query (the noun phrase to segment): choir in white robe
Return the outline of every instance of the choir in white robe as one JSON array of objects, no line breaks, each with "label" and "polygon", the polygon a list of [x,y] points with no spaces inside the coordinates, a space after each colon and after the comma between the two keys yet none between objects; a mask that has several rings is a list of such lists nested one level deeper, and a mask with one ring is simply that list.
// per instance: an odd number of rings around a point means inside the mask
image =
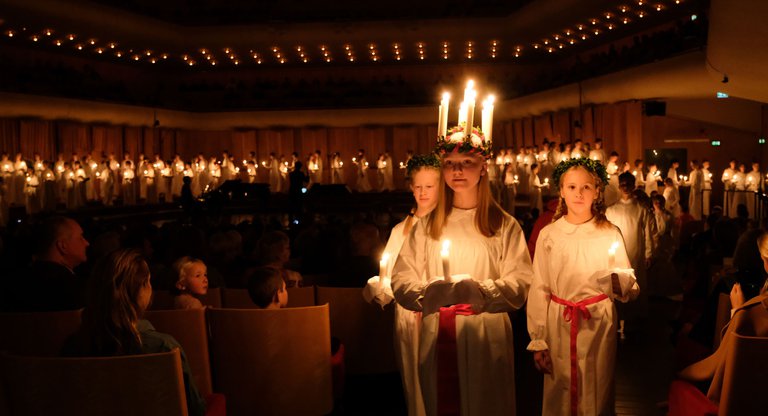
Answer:
[{"label": "choir in white robe", "polygon": [[704,216],[708,216],[710,212],[710,204],[712,185],[712,175],[708,169],[704,168],[701,169],[703,181],[702,204],[702,213]]},{"label": "choir in white robe", "polygon": [[728,212],[728,217],[736,218],[738,211],[738,205],[742,204],[747,205],[746,196],[746,187],[747,183],[746,174],[741,171],[736,171],[731,180],[732,184],[732,192],[731,205]]},{"label": "choir in white robe", "polygon": [[352,160],[356,165],[357,169],[356,192],[371,192],[372,188],[369,181],[367,177],[368,163],[363,155],[359,160]]},{"label": "choir in white robe", "polygon": [[761,172],[753,170],[747,174],[746,181],[746,189],[745,200],[750,219],[756,219],[756,211],[757,207],[755,206],[756,192],[762,192],[764,187]]},{"label": "choir in white robe", "polygon": [[690,185],[689,202],[689,212],[694,219],[701,220],[702,218],[702,195],[704,183],[703,178],[703,174],[701,170],[697,168],[690,172],[688,183]]},{"label": "choir in white robe", "polygon": [[506,215],[502,226],[495,236],[488,238],[479,233],[475,226],[476,209],[463,210],[454,208],[449,216],[441,238],[450,240],[450,275],[465,274],[479,282],[483,302],[469,302],[459,296],[449,300],[429,296],[422,298],[426,290],[425,283],[442,275],[441,242],[433,240],[427,233],[425,221],[421,221],[414,228],[405,242],[393,270],[392,284],[395,298],[406,309],[423,312],[419,357],[420,380],[427,415],[436,415],[438,406],[436,345],[439,321],[439,306],[456,303],[472,303],[472,309],[481,313],[467,316],[456,315],[457,351],[461,414],[467,416],[515,415],[515,391],[513,333],[507,312],[518,309],[524,304],[532,276],[531,262],[521,227],[513,217]]},{"label": "choir in white robe", "polygon": [[729,167],[724,170],[721,179],[723,183],[724,187],[724,195],[723,208],[725,216],[735,216],[735,212],[732,214],[727,211],[729,211],[733,201],[735,186],[734,182],[732,180],[737,171],[734,169]]},{"label": "choir in white robe", "polygon": [[[395,302],[395,350],[403,384],[409,416],[421,416],[425,415],[424,405],[419,382],[418,364],[419,354],[419,335],[421,328],[421,312],[412,311],[404,308],[399,304]],[[395,226],[392,230],[384,251],[388,255],[390,260],[387,264],[386,276],[391,276],[398,255],[407,237],[404,233],[406,219]],[[379,285],[378,279],[371,279],[365,289],[369,293],[374,295],[383,290]],[[412,227],[418,223],[418,217],[412,216]],[[385,297],[386,301],[389,302],[393,299]]]},{"label": "choir in white robe", "polygon": [[[655,218],[632,196],[628,199],[622,199],[606,209],[606,216],[611,223],[618,227],[623,237],[625,247],[631,266],[634,270],[638,285],[643,288],[647,287],[646,261],[652,258],[654,242],[653,240],[656,230]],[[641,295],[637,301],[627,305],[621,305],[622,319],[629,319],[647,316],[647,296]]]},{"label": "choir in white robe", "polygon": [[658,193],[658,181],[657,183],[658,178],[655,172],[649,172],[646,177],[645,184],[645,190],[646,194],[650,196],[654,191]]},{"label": "choir in white robe", "polygon": [[[551,294],[565,300],[576,302],[603,294],[609,298],[588,306],[591,317],[589,321],[580,320],[577,340],[579,405],[578,415],[614,415],[614,376],[617,324],[615,305],[610,299],[617,299],[624,302],[635,298],[640,290],[633,277],[621,234],[615,226],[596,226],[594,219],[579,225],[570,224],[563,217],[542,229],[537,241],[533,264],[534,277],[528,301],[528,328],[532,342],[527,346],[530,351],[550,350],[554,374],[544,376],[543,415],[570,415],[570,323],[563,319],[564,306],[549,300]],[[615,268],[623,269],[620,278],[623,296],[618,297],[611,293],[610,272]],[[614,242],[618,243],[613,265],[607,252]]]},{"label": "choir in white robe", "polygon": [[680,200],[678,189],[673,186],[668,186],[664,188],[663,195],[665,199],[665,208],[672,214],[674,219],[680,218],[682,212],[681,208],[679,204]]}]

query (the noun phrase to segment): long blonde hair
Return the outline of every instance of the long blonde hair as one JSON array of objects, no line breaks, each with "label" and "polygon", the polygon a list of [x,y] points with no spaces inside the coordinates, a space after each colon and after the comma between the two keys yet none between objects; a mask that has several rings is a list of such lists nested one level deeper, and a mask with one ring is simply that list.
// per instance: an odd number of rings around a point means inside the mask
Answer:
[{"label": "long blonde hair", "polygon": [[[606,184],[600,179],[599,175],[582,165],[578,165],[570,168],[561,175],[563,179],[567,173],[575,169],[581,168],[590,174],[595,180],[595,187],[598,192],[598,198],[591,204],[591,211],[594,217],[596,225],[600,227],[610,226],[611,224],[605,215],[606,209],[604,197],[605,189]],[[554,222],[567,214],[567,206],[564,198],[560,196],[557,208],[552,220]],[[561,179],[559,183],[561,191],[565,181]]]},{"label": "long blonde hair", "polygon": [[[478,196],[478,203],[475,216],[475,226],[478,231],[486,237],[492,237],[498,232],[502,225],[504,220],[504,211],[492,196],[488,174],[483,174],[480,178],[477,188]],[[427,219],[427,226],[430,237],[435,240],[439,240],[453,207],[454,190],[447,186],[445,180],[441,180],[438,187],[438,202],[436,207],[432,212]]]}]

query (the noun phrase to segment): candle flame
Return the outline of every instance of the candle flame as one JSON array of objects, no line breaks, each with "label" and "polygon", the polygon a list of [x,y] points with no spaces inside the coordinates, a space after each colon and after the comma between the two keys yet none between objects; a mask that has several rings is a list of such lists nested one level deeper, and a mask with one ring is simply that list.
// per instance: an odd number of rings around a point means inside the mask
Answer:
[{"label": "candle flame", "polygon": [[450,93],[448,92],[444,92],[442,95],[442,99],[447,101],[448,100],[450,99]]},{"label": "candle flame", "polygon": [[385,251],[382,255],[381,259],[381,263],[384,264],[385,264],[389,261],[390,255],[390,253],[386,252]]},{"label": "candle flame", "polygon": [[441,256],[444,257],[444,258],[449,256],[449,250],[451,243],[451,241],[449,240],[442,240]]},{"label": "candle flame", "polygon": [[609,255],[615,255],[616,251],[619,246],[619,243],[616,241],[614,241],[610,247],[608,251]]}]

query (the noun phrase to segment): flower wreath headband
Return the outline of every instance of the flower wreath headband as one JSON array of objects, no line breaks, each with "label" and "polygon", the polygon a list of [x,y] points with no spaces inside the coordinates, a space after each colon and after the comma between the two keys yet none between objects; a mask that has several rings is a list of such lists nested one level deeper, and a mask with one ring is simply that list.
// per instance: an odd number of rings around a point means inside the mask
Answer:
[{"label": "flower wreath headband", "polygon": [[407,177],[411,177],[415,170],[421,167],[430,167],[439,170],[441,169],[441,162],[438,156],[434,152],[429,154],[421,155],[415,155],[407,161],[406,169]]},{"label": "flower wreath headband", "polygon": [[494,103],[495,98],[492,94],[483,102],[481,128],[474,127],[475,100],[478,92],[474,90],[474,82],[470,79],[464,92],[464,101],[460,104],[458,118],[458,125],[448,130],[448,113],[450,94],[444,92],[439,110],[437,142],[434,152],[441,156],[453,152],[482,155],[487,160],[491,155],[492,142],[491,138]]},{"label": "flower wreath headband", "polygon": [[604,188],[608,181],[608,174],[605,166],[598,161],[587,158],[571,158],[573,159],[568,159],[561,162],[556,166],[552,174],[553,183],[556,189],[560,187],[560,179],[565,172],[574,167],[580,166],[588,171],[597,175],[600,179]]}]

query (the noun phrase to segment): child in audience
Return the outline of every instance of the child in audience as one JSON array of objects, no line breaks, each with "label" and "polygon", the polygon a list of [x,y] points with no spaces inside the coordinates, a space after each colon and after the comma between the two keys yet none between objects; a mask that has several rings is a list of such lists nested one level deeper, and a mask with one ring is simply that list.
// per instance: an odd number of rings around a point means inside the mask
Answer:
[{"label": "child in audience", "polygon": [[278,270],[270,267],[259,267],[251,270],[248,277],[248,292],[253,302],[261,309],[279,309],[287,306],[288,296],[286,284]]},{"label": "child in audience", "polygon": [[613,382],[616,350],[617,319],[614,298],[624,302],[637,297],[639,291],[620,230],[605,217],[604,192],[608,177],[605,167],[597,161],[583,158],[560,162],[553,174],[553,182],[560,192],[560,202],[553,222],[542,230],[537,241],[533,264],[534,276],[528,300],[528,328],[531,339],[527,349],[533,352],[536,367],[544,374],[543,415],[581,415],[614,414]]},{"label": "child in audience", "polygon": [[208,286],[207,267],[203,261],[189,256],[185,256],[176,261],[173,266],[177,279],[172,291],[174,295],[174,309],[191,309],[204,308],[200,298],[206,294],[208,290]]},{"label": "child in audience", "polygon": [[301,274],[295,271],[285,268],[291,256],[290,241],[288,235],[281,231],[272,231],[264,234],[258,241],[258,251],[260,258],[260,263],[262,266],[269,267],[276,269],[289,288],[302,286],[302,278]]},{"label": "child in audience", "polygon": [[118,250],[95,263],[88,285],[86,305],[82,313],[82,323],[78,332],[69,339],[64,348],[64,354],[71,356],[113,356],[147,354],[166,352],[178,347],[181,351],[182,368],[189,415],[204,415],[206,407],[193,382],[190,368],[185,355],[178,342],[169,335],[157,332],[149,321],[141,319],[148,307],[152,296],[149,267],[137,250]]}]

